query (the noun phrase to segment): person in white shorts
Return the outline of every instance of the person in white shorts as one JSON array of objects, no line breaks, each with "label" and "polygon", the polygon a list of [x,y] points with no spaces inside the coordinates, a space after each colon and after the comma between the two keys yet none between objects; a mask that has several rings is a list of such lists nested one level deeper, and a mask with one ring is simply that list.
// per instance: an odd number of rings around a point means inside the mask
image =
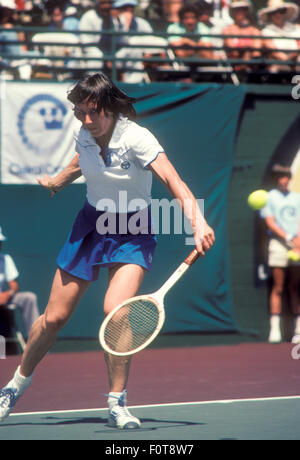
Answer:
[{"label": "person in white shorts", "polygon": [[269,238],[268,249],[268,265],[271,271],[273,284],[270,295],[270,325],[269,342],[274,343],[282,341],[282,335],[280,325],[282,310],[282,300],[285,281],[288,276],[288,286],[289,296],[292,312],[294,315],[294,331],[292,339],[292,343],[300,343],[300,303],[299,294],[300,272],[300,262],[294,262],[288,259],[288,251],[292,249],[300,254],[300,194],[295,192],[289,191],[289,184],[291,177],[291,173],[290,168],[276,164],[272,167],[272,174],[274,178],[275,186],[268,194],[267,204],[261,211],[261,216],[264,220],[266,225]]},{"label": "person in white shorts", "polygon": [[2,252],[2,243],[7,239],[3,233],[0,226],[0,308],[2,307],[6,308],[7,304],[13,304],[18,307],[22,315],[24,327],[25,336],[28,337],[31,327],[38,318],[40,316],[36,294],[32,292],[19,292],[19,285],[17,279],[19,277],[19,273],[13,260],[10,255]]}]

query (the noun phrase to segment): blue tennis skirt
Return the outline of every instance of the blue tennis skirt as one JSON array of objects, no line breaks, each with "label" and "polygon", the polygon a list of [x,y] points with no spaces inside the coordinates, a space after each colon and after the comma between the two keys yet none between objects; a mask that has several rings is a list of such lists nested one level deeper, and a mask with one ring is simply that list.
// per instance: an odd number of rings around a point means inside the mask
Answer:
[{"label": "blue tennis skirt", "polygon": [[[154,252],[157,242],[157,238],[152,229],[150,207],[142,211],[147,214],[141,217],[140,221],[144,225],[139,225],[138,213],[118,214],[119,213],[109,215],[103,211],[98,211],[86,201],[84,206],[78,214],[68,237],[57,258],[57,263],[60,268],[74,276],[89,281],[95,281],[98,277],[100,267],[109,267],[117,263],[136,264],[141,266],[150,271],[152,263]],[[141,228],[138,234],[136,228]],[[132,227],[132,219],[135,223]]]}]

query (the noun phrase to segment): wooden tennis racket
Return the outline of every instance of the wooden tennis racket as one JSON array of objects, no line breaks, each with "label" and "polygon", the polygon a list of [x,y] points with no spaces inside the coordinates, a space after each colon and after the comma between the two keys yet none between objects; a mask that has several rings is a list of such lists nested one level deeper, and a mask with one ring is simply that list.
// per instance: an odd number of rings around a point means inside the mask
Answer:
[{"label": "wooden tennis racket", "polygon": [[118,306],[109,313],[101,325],[99,333],[99,341],[104,350],[109,353],[118,356],[126,356],[134,354],[146,348],[156,337],[162,329],[165,319],[164,298],[166,294],[188,269],[199,257],[199,253],[194,249],[162,286],[158,291],[148,295],[142,295],[130,298]]}]

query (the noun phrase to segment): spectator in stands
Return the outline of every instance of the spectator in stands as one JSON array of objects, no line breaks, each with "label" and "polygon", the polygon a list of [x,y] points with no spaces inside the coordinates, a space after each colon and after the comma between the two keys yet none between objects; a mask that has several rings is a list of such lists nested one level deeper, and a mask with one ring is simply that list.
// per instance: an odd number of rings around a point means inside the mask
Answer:
[{"label": "spectator in stands", "polygon": [[[294,3],[285,3],[281,0],[269,0],[268,7],[258,11],[258,16],[261,23],[265,26],[262,30],[262,35],[265,37],[269,37],[274,36],[279,38],[268,39],[263,41],[263,45],[267,53],[267,58],[280,61],[284,62],[287,61],[292,61],[296,64],[299,60],[299,41],[296,39],[300,37],[300,26],[292,22],[299,16],[299,7]],[[291,71],[296,68],[292,65],[270,65],[270,72],[277,72],[281,70]],[[287,37],[295,37],[294,41]]]},{"label": "spectator in stands", "polygon": [[0,37],[1,41],[5,41],[6,43],[0,45],[1,49],[1,56],[6,53],[13,54],[21,54],[22,50],[21,45],[17,43],[8,43],[10,42],[19,40],[18,34],[14,31],[10,30],[14,27],[13,13],[14,14],[16,7],[15,0],[0,0],[0,26],[5,29],[0,32]]},{"label": "spectator in stands", "polygon": [[[148,21],[135,15],[135,9],[138,5],[138,0],[114,0],[113,7],[115,15],[118,19],[124,32],[130,32],[130,35],[126,36],[124,40],[128,46],[123,47],[116,53],[116,57],[129,59],[126,61],[117,61],[118,68],[121,80],[129,83],[141,81],[143,77],[141,72],[133,72],[136,70],[145,68],[142,60],[144,53],[141,48],[135,47],[141,45],[145,46],[145,39],[150,44],[155,37],[149,36],[153,31],[152,27]],[[134,35],[135,32],[144,33],[146,36]],[[141,58],[141,62],[135,61],[131,61],[132,58],[136,59]],[[126,68],[131,70],[123,70]]]},{"label": "spectator in stands", "polygon": [[[213,58],[213,54],[210,43],[206,41],[204,37],[202,39],[201,34],[202,28],[198,20],[199,11],[194,5],[188,5],[180,8],[179,15],[180,21],[169,25],[167,29],[168,34],[170,34],[168,38],[169,42],[173,48],[176,55],[180,58],[198,57],[202,58],[211,59]],[[195,37],[186,36],[194,33]],[[199,49],[199,47],[203,47],[203,49]]]},{"label": "spectator in stands", "polygon": [[[223,35],[229,35],[246,36],[244,37],[229,38],[224,37],[224,43],[228,57],[232,59],[241,59],[247,61],[261,56],[261,38],[251,38],[247,37],[252,35],[255,37],[259,37],[261,34],[258,28],[253,25],[250,15],[251,11],[251,5],[250,0],[232,0],[230,6],[230,14],[234,20],[234,24],[227,26],[223,31]],[[235,71],[249,71],[253,70],[253,65],[246,64],[233,65]]]},{"label": "spectator in stands", "polygon": [[289,191],[289,184],[291,177],[291,172],[290,168],[279,164],[275,164],[272,169],[272,174],[274,181],[274,187],[268,194],[268,198],[266,206],[261,211],[261,216],[265,222],[269,237],[268,252],[268,265],[271,271],[273,284],[270,295],[270,324],[269,343],[280,342],[282,338],[280,324],[280,317],[282,313],[282,299],[285,281],[287,274],[289,274],[288,281],[289,296],[292,312],[295,318],[292,343],[300,343],[300,303],[299,294],[300,272],[300,263],[289,261],[288,256],[288,251],[292,248],[300,255],[300,194],[298,193]]},{"label": "spectator in stands", "polygon": [[78,12],[76,7],[74,6],[68,6],[65,10],[65,15],[63,23],[64,23],[64,29],[72,32],[73,31],[78,31],[79,29],[79,23],[80,21],[78,17]]},{"label": "spectator in stands", "polygon": [[57,2],[48,7],[48,12],[50,16],[50,22],[49,26],[50,28],[59,29],[64,29],[64,8]]},{"label": "spectator in stands", "polygon": [[[87,67],[94,68],[102,68],[104,64],[103,61],[104,54],[111,54],[113,51],[113,36],[105,31],[111,30],[122,31],[122,26],[118,18],[112,15],[112,10],[113,0],[96,0],[95,7],[83,14],[80,21],[79,28],[82,31],[81,38],[82,43],[90,45],[84,48],[84,56],[92,58],[99,58],[99,62],[87,61]],[[120,36],[116,40],[116,49],[119,49],[126,44],[124,37]],[[111,62],[106,62],[105,65],[107,71],[111,66]],[[85,31],[95,32],[95,34],[84,34]]]},{"label": "spectator in stands", "polygon": [[[30,78],[31,68],[26,58],[30,56],[24,42],[25,39],[24,34],[11,30],[15,26],[13,18],[13,15],[16,9],[15,0],[0,0],[0,25],[4,30],[0,31],[0,39],[3,43],[0,46],[0,56],[2,56],[1,65],[6,69],[8,79],[10,73],[12,77]],[[17,55],[22,57],[18,59],[14,58],[9,58],[9,55]],[[8,57],[4,57],[7,53]],[[14,43],[12,42],[19,42],[20,43]]]},{"label": "spectator in stands", "polygon": [[152,27],[149,22],[142,18],[137,16],[135,16],[134,12],[135,8],[138,4],[138,0],[116,0],[113,4],[113,8],[116,10],[118,18],[122,26],[122,30],[126,32],[128,31],[132,33],[136,32],[148,34],[153,32]]},{"label": "spectator in stands", "polygon": [[19,292],[19,285],[17,281],[19,274],[11,256],[2,252],[2,244],[6,239],[0,226],[0,308],[3,308],[10,303],[12,303],[18,307],[22,314],[26,336],[28,337],[30,329],[35,321],[40,315],[36,296],[33,292]]},{"label": "spectator in stands", "polygon": [[[201,32],[204,36],[202,37],[202,41],[210,44],[215,47],[222,48],[223,46],[223,42],[222,38],[212,37],[209,35],[222,35],[223,28],[218,25],[219,22],[215,23],[213,17],[213,2],[209,0],[201,0],[198,2],[199,16],[199,28]],[[214,58],[218,58],[218,50],[214,49],[213,54]]]},{"label": "spectator in stands", "polygon": [[[57,78],[62,81],[63,79],[74,78],[76,70],[81,67],[81,61],[76,58],[81,58],[82,54],[79,37],[71,32],[64,33],[65,29],[64,3],[62,3],[57,0],[52,0],[47,3],[47,10],[50,22],[44,32],[33,35],[32,42],[36,43],[42,56],[46,58],[43,60],[39,60],[34,68],[34,78]],[[57,60],[47,58],[57,57]],[[51,33],[47,32],[50,28]]]}]

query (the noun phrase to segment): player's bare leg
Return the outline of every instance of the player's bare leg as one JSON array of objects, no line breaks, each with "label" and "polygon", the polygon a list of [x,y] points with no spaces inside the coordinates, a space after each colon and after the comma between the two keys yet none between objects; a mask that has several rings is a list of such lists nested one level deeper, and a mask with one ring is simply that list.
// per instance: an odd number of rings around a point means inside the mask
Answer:
[{"label": "player's bare leg", "polygon": [[[108,376],[110,388],[110,392],[108,401],[110,412],[109,424],[121,428],[137,428],[140,424],[139,420],[131,416],[126,407],[126,388],[128,380],[130,365],[131,361],[130,357],[117,357],[105,352],[105,358],[108,372]],[[110,269],[109,274],[109,286],[104,301],[104,314],[106,315],[115,307],[129,298],[135,296],[138,292],[144,278],[145,270],[141,266],[132,264],[119,264]],[[121,403],[122,410],[118,411],[118,407]]]},{"label": "player's bare leg", "polygon": [[31,383],[32,375],[35,368],[52,346],[56,340],[58,333],[71,317],[80,299],[88,287],[89,282],[76,278],[63,271],[58,269],[55,275],[48,304],[43,315],[38,318],[31,329],[26,347],[21,360],[21,364],[18,368],[13,378],[0,392],[0,422],[8,416],[16,401],[21,396]]}]

